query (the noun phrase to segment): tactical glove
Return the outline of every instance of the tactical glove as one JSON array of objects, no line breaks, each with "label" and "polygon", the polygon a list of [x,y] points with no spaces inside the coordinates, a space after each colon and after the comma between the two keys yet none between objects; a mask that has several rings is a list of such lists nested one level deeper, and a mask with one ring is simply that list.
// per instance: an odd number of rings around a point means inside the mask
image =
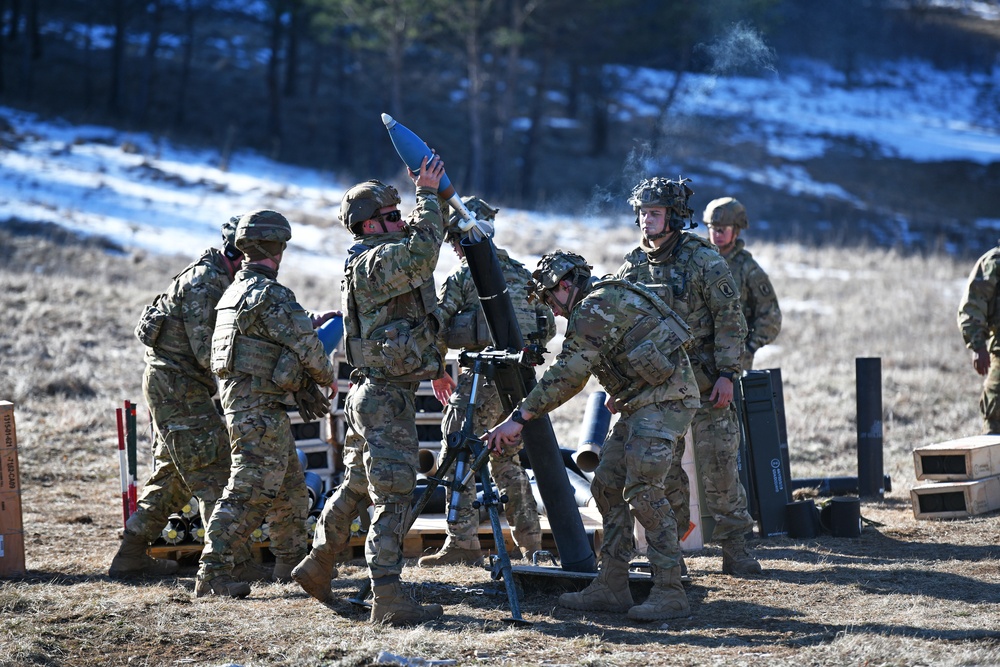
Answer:
[{"label": "tactical glove", "polygon": [[325,395],[315,381],[310,380],[305,388],[294,393],[294,398],[296,402],[300,416],[304,422],[312,422],[330,413],[331,402]]}]

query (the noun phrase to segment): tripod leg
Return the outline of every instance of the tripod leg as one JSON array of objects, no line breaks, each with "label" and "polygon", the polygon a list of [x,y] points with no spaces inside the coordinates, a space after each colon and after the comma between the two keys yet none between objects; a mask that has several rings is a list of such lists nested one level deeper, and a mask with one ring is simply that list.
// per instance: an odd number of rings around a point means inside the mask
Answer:
[{"label": "tripod leg", "polygon": [[483,489],[483,503],[486,507],[490,520],[499,563],[499,574],[494,570],[493,578],[502,576],[511,612],[511,618],[507,619],[510,623],[521,625],[531,624],[524,620],[521,614],[518,590],[513,578],[512,567],[500,523],[499,502],[489,470],[485,463],[487,457],[479,456],[476,461],[480,466],[478,470]]}]

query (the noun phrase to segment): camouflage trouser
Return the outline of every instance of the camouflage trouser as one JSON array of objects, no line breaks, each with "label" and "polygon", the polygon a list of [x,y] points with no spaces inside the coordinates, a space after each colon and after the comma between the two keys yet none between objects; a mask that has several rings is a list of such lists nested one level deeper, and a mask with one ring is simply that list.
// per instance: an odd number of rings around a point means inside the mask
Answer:
[{"label": "camouflage trouser", "polygon": [[345,402],[345,414],[348,424],[364,441],[362,457],[374,513],[366,544],[366,558],[373,582],[388,577],[397,577],[401,573],[403,561],[402,546],[415,484],[419,445],[416,427],[415,396],[418,383],[390,383],[365,379],[351,387]]},{"label": "camouflage trouser", "polygon": [[980,411],[983,417],[983,434],[1000,434],[1000,356],[991,353],[990,368],[984,383],[980,403]]},{"label": "camouflage trouser", "polygon": [[226,415],[232,446],[232,466],[228,483],[206,528],[206,545],[201,558],[201,574],[207,579],[230,572],[234,563],[233,550],[240,545],[248,544],[252,533],[267,517],[270,530],[270,549],[278,561],[293,564],[298,563],[307,554],[307,537],[305,522],[308,512],[309,500],[303,472],[297,455],[289,418],[283,405]]},{"label": "camouflage trouser", "polygon": [[[703,394],[701,406],[695,413],[691,426],[695,462],[707,510],[714,518],[716,524],[711,538],[717,541],[744,534],[752,529],[753,521],[747,509],[747,496],[739,478],[737,463],[740,439],[738,417],[735,407],[731,404],[725,408],[714,408]],[[683,538],[690,525],[690,490],[688,478],[681,466],[681,455],[673,463],[669,476],[678,482],[675,490],[669,497],[677,519],[678,535]],[[683,437],[680,450],[683,454]]]},{"label": "camouflage trouser", "polygon": [[[507,448],[502,456],[491,452],[489,459],[489,469],[501,497],[506,494],[508,501],[503,508],[515,543],[520,547],[536,543],[541,539],[541,531],[536,504],[527,474],[520,464],[518,454],[521,449],[520,443],[517,447]],[[479,513],[472,505],[475,495],[471,485],[460,495],[457,522],[447,524],[447,532],[459,548],[480,549],[478,534]],[[480,435],[502,421],[505,416],[497,389],[481,380],[474,417],[473,434]],[[445,436],[460,430],[464,422],[474,374],[469,370],[460,375],[457,388],[452,394],[444,411],[442,430]]]},{"label": "camouflage trouser", "polygon": [[665,569],[677,566],[681,559],[675,518],[668,497],[673,490],[672,481],[667,474],[673,461],[680,459],[683,445],[682,435],[690,423],[693,410],[685,407],[680,400],[643,406],[629,415],[622,414],[606,439],[591,487],[593,495],[602,514],[604,535],[601,550],[602,557],[620,561],[630,561],[635,551],[633,515],[646,530],[647,555],[651,565]]},{"label": "camouflage trouser", "polygon": [[211,391],[203,384],[182,374],[159,368],[147,366],[143,378],[143,393],[152,416],[155,438],[153,448],[154,470],[143,486],[137,505],[137,511],[131,515],[126,525],[129,531],[152,541],[160,534],[170,514],[176,512],[194,497],[198,499],[202,525],[206,526],[229,476],[230,458],[228,436],[223,419],[216,410]]},{"label": "camouflage trouser", "polygon": [[317,522],[312,545],[313,550],[334,554],[338,553],[348,544],[351,534],[350,527],[353,520],[368,509],[372,502],[368,490],[368,479],[364,464],[364,440],[348,427],[342,456],[345,467],[344,479],[333,495],[326,503]]}]

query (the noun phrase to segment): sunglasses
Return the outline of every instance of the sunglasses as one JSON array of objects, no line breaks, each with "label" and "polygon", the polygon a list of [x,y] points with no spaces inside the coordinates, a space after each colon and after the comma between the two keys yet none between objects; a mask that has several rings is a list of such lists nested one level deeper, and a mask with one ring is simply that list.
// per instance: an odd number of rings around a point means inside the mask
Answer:
[{"label": "sunglasses", "polygon": [[377,216],[380,220],[396,223],[394,222],[398,222],[402,219],[402,215],[399,210],[395,210],[385,214]]}]

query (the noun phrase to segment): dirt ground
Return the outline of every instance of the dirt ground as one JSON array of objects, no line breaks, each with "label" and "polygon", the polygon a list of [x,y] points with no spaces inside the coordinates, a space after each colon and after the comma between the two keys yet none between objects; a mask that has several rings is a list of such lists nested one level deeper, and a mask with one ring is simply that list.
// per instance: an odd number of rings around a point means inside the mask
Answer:
[{"label": "dirt ground", "polygon": [[[0,231],[0,396],[16,403],[28,575],[0,582],[0,666],[219,665],[377,665],[382,651],[409,659],[406,664],[563,665],[1000,665],[1000,514],[940,522],[914,519],[909,497],[913,481],[912,447],[975,432],[978,384],[955,332],[954,306],[966,266],[947,257],[913,257],[877,250],[810,250],[791,246],[758,246],[787,309],[783,336],[766,363],[783,368],[793,478],[849,474],[856,464],[851,357],[876,355],[884,359],[885,467],[894,485],[884,502],[862,504],[865,526],[860,538],[772,539],[753,542],[766,572],[755,578],[724,577],[717,545],[689,554],[691,616],[664,624],[638,624],[621,615],[570,611],[556,605],[558,590],[532,582],[524,586],[521,608],[528,627],[511,627],[503,587],[484,570],[462,567],[424,570],[409,562],[403,578],[414,596],[446,606],[443,620],[414,628],[375,627],[347,602],[321,606],[292,584],[258,585],[247,600],[194,599],[194,568],[163,580],[120,582],[106,576],[121,524],[114,413],[122,398],[140,400],[141,352],[131,333],[136,314],[178,268],[176,258],[140,258],[101,247]],[[558,437],[571,443],[585,400],[567,405],[553,421]],[[353,594],[366,572],[360,560],[346,563],[334,585],[341,599]],[[326,286],[301,280],[294,286],[304,303],[315,303]],[[866,298],[877,289],[884,303]]]}]

